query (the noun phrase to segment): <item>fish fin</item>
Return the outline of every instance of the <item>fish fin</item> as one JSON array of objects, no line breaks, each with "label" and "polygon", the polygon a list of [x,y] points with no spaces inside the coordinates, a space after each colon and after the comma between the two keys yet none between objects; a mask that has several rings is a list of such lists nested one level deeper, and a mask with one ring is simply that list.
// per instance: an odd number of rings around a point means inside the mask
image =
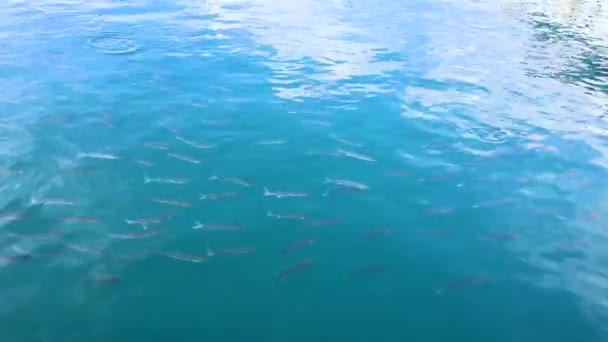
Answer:
[{"label": "fish fin", "polygon": [[152,182],[152,179],[150,178],[146,175],[144,175],[144,184],[147,184]]}]

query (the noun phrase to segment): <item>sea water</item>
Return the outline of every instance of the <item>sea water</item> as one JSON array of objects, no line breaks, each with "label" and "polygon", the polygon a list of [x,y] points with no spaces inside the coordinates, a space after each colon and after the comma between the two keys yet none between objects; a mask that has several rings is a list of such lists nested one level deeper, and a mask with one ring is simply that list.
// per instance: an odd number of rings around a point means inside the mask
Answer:
[{"label": "sea water", "polygon": [[0,341],[506,341],[605,341],[607,271],[606,176],[607,42],[590,33],[606,25],[603,17],[557,17],[532,7],[492,1],[246,0],[8,1],[0,5]]}]

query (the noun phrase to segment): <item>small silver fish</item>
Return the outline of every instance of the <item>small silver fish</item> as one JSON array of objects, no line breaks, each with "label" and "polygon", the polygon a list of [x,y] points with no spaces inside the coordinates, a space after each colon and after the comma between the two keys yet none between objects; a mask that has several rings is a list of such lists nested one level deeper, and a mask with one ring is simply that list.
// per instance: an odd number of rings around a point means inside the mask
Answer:
[{"label": "small silver fish", "polygon": [[201,256],[186,254],[178,252],[162,252],[161,254],[170,258],[177,259],[175,260],[187,261],[197,263],[205,262],[207,261],[207,257],[205,256]]},{"label": "small silver fish", "polygon": [[266,188],[264,188],[264,192],[263,196],[273,196],[278,198],[291,197],[305,197],[309,196],[309,193],[305,192],[284,191],[271,191]]},{"label": "small silver fish", "polygon": [[239,194],[239,192],[223,192],[223,193],[203,194],[201,194],[200,199],[203,200],[216,200],[226,198],[237,197]]},{"label": "small silver fish", "polygon": [[363,145],[359,143],[354,142],[340,137],[333,135],[329,136],[334,140],[343,144],[348,145],[355,147],[362,147]]},{"label": "small silver fish", "polygon": [[176,138],[177,140],[182,142],[187,145],[198,149],[210,149],[214,148],[214,147],[210,145],[200,144],[182,137],[178,136],[176,136]]},{"label": "small silver fish", "polygon": [[78,153],[77,155],[77,159],[87,158],[94,159],[98,159],[113,160],[120,159],[120,157],[116,155],[108,153],[94,152],[89,152],[87,153]]},{"label": "small silver fish", "polygon": [[201,161],[192,157],[187,156],[179,154],[173,153],[168,153],[167,156],[180,160],[188,162],[195,164],[200,164],[201,162]]},{"label": "small silver fish", "polygon": [[233,177],[224,177],[212,176],[208,179],[211,181],[218,181],[216,180],[222,181],[229,182],[248,187],[253,185],[253,183],[247,180],[241,178]]},{"label": "small silver fish", "polygon": [[33,205],[37,205],[39,204],[47,206],[51,206],[72,205],[76,205],[78,204],[74,201],[66,199],[58,198],[48,198],[40,199],[32,198],[31,200],[31,204]]},{"label": "small silver fish", "polygon": [[369,156],[359,153],[345,150],[341,149],[338,149],[338,155],[344,156],[360,160],[371,162],[376,162],[377,160]]},{"label": "small silver fish", "polygon": [[184,184],[189,183],[189,179],[179,178],[166,178],[162,177],[156,178],[149,177],[145,175],[144,178],[144,184],[152,183],[169,184],[175,184],[180,185]]},{"label": "small silver fish", "polygon": [[370,187],[365,184],[345,179],[336,179],[326,178],[323,183],[326,184],[334,184],[346,187],[348,187],[361,190],[368,190],[369,188]]},{"label": "small silver fish", "polygon": [[257,142],[256,141],[256,145],[278,145],[286,143],[286,140],[282,140],[278,139],[280,140],[265,140]]},{"label": "small silver fish", "polygon": [[146,142],[148,143],[144,143],[143,146],[149,148],[159,150],[168,150],[170,149],[170,145],[165,143],[157,142]]},{"label": "small silver fish", "polygon": [[196,229],[200,229],[214,231],[238,231],[243,229],[243,226],[238,224],[210,224],[208,223],[204,224],[198,221],[195,221],[195,225],[191,228]]},{"label": "small silver fish", "polygon": [[187,208],[192,207],[191,203],[179,200],[168,199],[156,198],[149,198],[148,201],[164,204],[178,206]]},{"label": "small silver fish", "polygon": [[108,236],[109,237],[117,239],[138,239],[150,237],[156,235],[162,231],[162,230],[163,229],[160,228],[156,229],[149,229],[141,231],[125,233],[109,233]]},{"label": "small silver fish", "polygon": [[144,165],[142,166],[150,167],[154,165],[153,163],[140,159],[133,159],[133,162],[137,164]]},{"label": "small silver fish", "polygon": [[306,219],[307,216],[303,214],[296,214],[278,213],[274,213],[270,211],[267,211],[267,216],[270,217],[281,219],[290,219],[301,220]]}]

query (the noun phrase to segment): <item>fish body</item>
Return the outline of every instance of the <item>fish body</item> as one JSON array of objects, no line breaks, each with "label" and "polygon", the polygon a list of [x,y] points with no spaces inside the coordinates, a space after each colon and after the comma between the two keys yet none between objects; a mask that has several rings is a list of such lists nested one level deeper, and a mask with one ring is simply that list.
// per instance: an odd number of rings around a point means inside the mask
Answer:
[{"label": "fish body", "polygon": [[33,205],[37,205],[39,204],[47,206],[65,206],[76,205],[78,204],[74,201],[66,199],[58,198],[46,198],[40,199],[32,198],[31,200],[31,204]]},{"label": "fish body", "polygon": [[117,239],[140,239],[150,237],[156,235],[162,231],[162,229],[148,229],[143,231],[124,233],[109,233],[108,236],[109,237]]},{"label": "fish body", "polygon": [[195,164],[200,164],[201,162],[201,161],[192,157],[180,154],[170,152],[170,153],[167,154],[167,156],[180,160]]},{"label": "fish body", "polygon": [[338,149],[338,155],[352,158],[364,161],[372,162],[376,162],[377,160],[369,156],[359,153],[345,150],[341,149]]},{"label": "fish body", "polygon": [[228,182],[234,183],[243,186],[248,187],[253,185],[253,183],[252,182],[242,178],[232,177],[225,177],[211,176],[208,180],[214,181],[218,180]]},{"label": "fish body", "polygon": [[188,208],[193,206],[191,203],[179,200],[170,199],[156,198],[149,198],[148,201],[157,203],[170,205]]},{"label": "fish body", "polygon": [[287,245],[278,252],[281,254],[286,254],[295,250],[297,250],[305,246],[313,244],[317,242],[319,238],[315,237],[310,237],[312,238],[308,238],[295,241]]},{"label": "fish body", "polygon": [[226,198],[237,197],[239,194],[239,192],[223,192],[223,193],[203,194],[201,194],[200,199],[203,200],[216,200]]},{"label": "fish body", "polygon": [[266,188],[264,188],[264,196],[271,196],[279,198],[294,197],[305,197],[309,196],[309,193],[305,192],[301,192],[283,191],[271,191]]},{"label": "fish body", "polygon": [[370,188],[367,185],[362,183],[344,179],[336,179],[326,178],[323,183],[326,184],[333,184],[350,188],[352,188],[360,190],[367,190]]},{"label": "fish body", "polygon": [[214,231],[238,231],[243,229],[243,226],[238,224],[214,224],[206,223],[204,224],[198,221],[196,221],[194,226],[191,228],[196,229],[200,229]]},{"label": "fish body", "polygon": [[167,257],[178,260],[191,262],[196,263],[206,262],[209,259],[205,256],[201,256],[186,254],[178,252],[162,252],[161,254]]},{"label": "fish body", "polygon": [[275,284],[279,284],[283,282],[285,278],[295,273],[311,268],[315,263],[314,261],[309,259],[305,259],[294,264],[280,271],[275,277]]},{"label": "fish body", "polygon": [[189,146],[199,149],[211,149],[215,147],[208,145],[197,143],[195,142],[179,136],[177,136],[176,139],[181,142]]},{"label": "fish body", "polygon": [[116,155],[108,153],[96,152],[88,152],[86,153],[78,153],[77,155],[77,159],[89,158],[92,159],[98,159],[113,160],[120,159],[120,157]]},{"label": "fish body", "polygon": [[270,211],[268,211],[266,216],[281,219],[288,219],[301,220],[306,219],[307,216],[303,214],[298,214],[278,213],[274,213]]},{"label": "fish body", "polygon": [[144,184],[152,183],[167,184],[173,184],[180,185],[189,183],[189,180],[184,178],[171,178],[159,177],[155,178],[146,176],[144,176]]},{"label": "fish body", "polygon": [[390,228],[380,228],[371,231],[365,235],[364,236],[363,238],[367,240],[373,239],[392,233],[392,229]]}]

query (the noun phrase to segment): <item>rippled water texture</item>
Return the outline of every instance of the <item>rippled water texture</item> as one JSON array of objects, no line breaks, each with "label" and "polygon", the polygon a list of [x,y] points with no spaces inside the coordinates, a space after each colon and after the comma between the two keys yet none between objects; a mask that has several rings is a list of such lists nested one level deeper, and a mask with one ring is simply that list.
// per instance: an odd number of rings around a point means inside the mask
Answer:
[{"label": "rippled water texture", "polygon": [[6,341],[388,341],[606,341],[607,304],[608,271],[607,194],[608,7],[600,1],[491,1],[247,0],[25,1],[0,2],[0,339]]}]

